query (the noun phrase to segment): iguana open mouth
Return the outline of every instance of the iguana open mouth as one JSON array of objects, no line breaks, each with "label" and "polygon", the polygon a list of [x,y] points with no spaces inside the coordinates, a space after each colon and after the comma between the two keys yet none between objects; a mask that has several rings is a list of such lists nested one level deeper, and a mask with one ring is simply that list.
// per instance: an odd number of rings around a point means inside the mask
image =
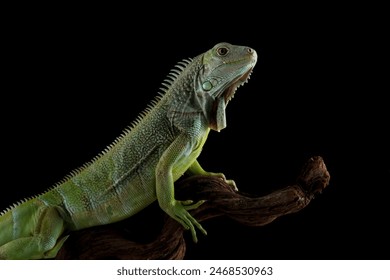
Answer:
[{"label": "iguana open mouth", "polygon": [[241,76],[234,80],[223,92],[221,96],[224,97],[225,103],[225,105],[233,98],[236,91],[239,87],[247,82],[250,77],[251,73],[252,73],[253,67],[251,68]]}]

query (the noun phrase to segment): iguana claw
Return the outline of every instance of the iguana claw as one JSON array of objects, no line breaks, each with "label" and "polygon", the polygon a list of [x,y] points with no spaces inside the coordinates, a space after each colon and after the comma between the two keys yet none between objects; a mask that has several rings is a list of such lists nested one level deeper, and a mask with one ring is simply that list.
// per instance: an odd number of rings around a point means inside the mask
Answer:
[{"label": "iguana claw", "polygon": [[226,179],[226,176],[222,173],[208,173],[210,174],[206,174],[208,175],[217,177],[221,179],[229,185],[231,186],[234,191],[238,191],[237,185],[236,184],[234,180],[230,180]]},{"label": "iguana claw", "polygon": [[184,201],[176,201],[170,209],[166,209],[166,212],[173,218],[181,224],[186,230],[191,230],[192,238],[195,243],[198,241],[196,232],[195,227],[199,229],[204,235],[208,235],[206,231],[198,222],[188,211],[192,210],[197,208],[205,202],[205,200],[202,200],[195,203],[191,200]]}]

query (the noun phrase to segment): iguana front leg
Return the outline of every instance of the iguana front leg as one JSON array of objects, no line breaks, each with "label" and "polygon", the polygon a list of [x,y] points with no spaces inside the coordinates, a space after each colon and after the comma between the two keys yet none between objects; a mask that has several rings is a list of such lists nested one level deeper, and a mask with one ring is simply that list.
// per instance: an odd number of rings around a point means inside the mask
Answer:
[{"label": "iguana front leg", "polygon": [[192,237],[194,242],[197,242],[197,238],[195,228],[196,226],[205,236],[207,233],[203,228],[188,212],[188,210],[196,209],[205,201],[200,201],[196,203],[190,200],[184,201],[179,201],[174,198],[174,187],[173,170],[180,171],[186,163],[186,159],[192,151],[191,141],[192,139],[184,133],[179,135],[167,149],[163,153],[156,167],[156,193],[158,202],[161,208],[169,215],[178,222],[186,229],[191,231]]},{"label": "iguana front leg", "polygon": [[238,189],[234,180],[227,180],[224,174],[222,173],[216,173],[205,171],[197,160],[195,160],[191,166],[190,166],[186,172],[189,175],[199,175],[214,176],[220,178],[226,182],[228,184],[236,191],[238,191]]}]

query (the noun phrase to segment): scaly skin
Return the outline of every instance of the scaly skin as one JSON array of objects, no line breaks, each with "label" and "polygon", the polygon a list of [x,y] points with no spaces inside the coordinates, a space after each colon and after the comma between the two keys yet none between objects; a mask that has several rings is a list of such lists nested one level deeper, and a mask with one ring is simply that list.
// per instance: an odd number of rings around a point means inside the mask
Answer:
[{"label": "scaly skin", "polygon": [[[157,199],[161,208],[185,228],[190,230],[194,241],[197,242],[196,228],[205,234],[207,233],[188,211],[196,208],[204,202],[179,201],[174,198],[174,182],[184,173],[217,176],[225,180],[223,173],[211,173],[203,170],[197,160],[211,128],[218,131],[226,127],[225,107],[232,97],[237,87],[245,82],[256,63],[257,57],[256,52],[248,47],[236,46],[221,42],[208,51],[192,59],[180,62],[165,81],[163,91],[128,129],[110,146],[93,160],[71,174],[47,192],[13,206],[0,216],[0,259],[37,259],[54,258],[71,231],[115,222],[128,218],[146,207]],[[234,181],[227,181],[235,188]]]}]

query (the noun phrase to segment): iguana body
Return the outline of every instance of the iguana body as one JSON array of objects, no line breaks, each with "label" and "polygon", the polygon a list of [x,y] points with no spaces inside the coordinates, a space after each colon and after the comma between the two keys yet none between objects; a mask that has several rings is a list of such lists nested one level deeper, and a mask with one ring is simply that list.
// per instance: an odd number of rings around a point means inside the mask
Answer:
[{"label": "iguana body", "polygon": [[187,211],[197,207],[204,202],[178,201],[174,198],[174,182],[184,173],[217,176],[225,179],[223,174],[206,172],[200,166],[197,160],[211,128],[218,131],[226,127],[225,108],[238,86],[245,82],[255,65],[257,58],[256,52],[248,47],[236,46],[225,43],[220,43],[210,50],[192,59],[180,62],[163,83],[167,87],[163,91],[140,116],[138,120],[101,154],[81,168],[73,172],[61,182],[43,194],[24,201],[11,207],[0,216],[0,259],[31,259],[54,258],[71,231],[111,223],[122,220],[135,214],[157,199],[161,208],[186,228],[191,230],[194,241],[197,241],[195,228],[206,234],[202,227]]}]

